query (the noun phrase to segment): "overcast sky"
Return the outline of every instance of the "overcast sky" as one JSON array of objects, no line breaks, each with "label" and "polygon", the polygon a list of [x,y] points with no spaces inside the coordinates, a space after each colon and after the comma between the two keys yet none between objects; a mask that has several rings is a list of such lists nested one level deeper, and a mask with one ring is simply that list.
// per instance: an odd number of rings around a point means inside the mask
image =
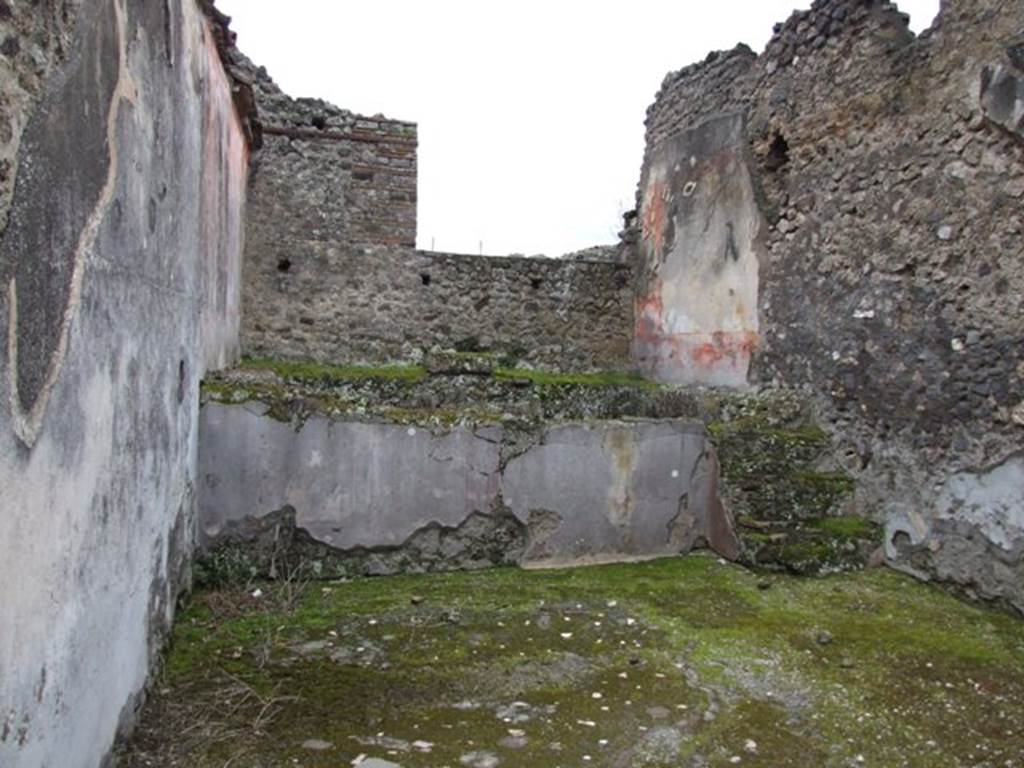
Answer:
[{"label": "overcast sky", "polygon": [[[555,255],[616,239],[622,212],[633,207],[642,156],[644,115],[666,73],[743,42],[760,52],[770,37],[773,23],[786,19],[795,7],[793,0],[696,0],[609,2],[602,0],[389,0],[383,3],[364,0],[219,0],[218,7],[233,18],[241,49],[269,71],[278,84],[292,96],[316,96],[355,112],[416,121],[419,126],[419,247],[461,252],[514,253]],[[904,0],[899,7],[910,14],[916,32],[928,26],[937,12],[939,0]]]}]

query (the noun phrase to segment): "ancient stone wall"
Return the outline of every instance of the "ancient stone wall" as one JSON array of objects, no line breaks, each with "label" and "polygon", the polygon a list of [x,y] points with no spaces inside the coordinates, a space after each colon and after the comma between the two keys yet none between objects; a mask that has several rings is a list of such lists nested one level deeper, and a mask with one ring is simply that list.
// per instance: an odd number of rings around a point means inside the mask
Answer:
[{"label": "ancient stone wall", "polygon": [[245,354],[337,362],[382,362],[413,359],[434,346],[472,351],[490,351],[509,359],[569,369],[620,368],[627,364],[631,315],[630,268],[616,263],[517,257],[485,257],[437,253],[395,247],[357,248],[348,244],[296,239],[279,243],[288,255],[286,264],[276,253],[248,251],[243,342]]},{"label": "ancient stone wall", "polygon": [[415,123],[354,114],[315,98],[293,99],[283,93],[264,71],[243,60],[238,65],[249,74],[254,86],[265,143],[255,158],[250,189],[250,210],[247,233],[249,259],[259,261],[290,258],[288,250],[296,240],[315,239],[338,243],[415,246],[416,234],[417,167],[416,162],[417,132]]},{"label": "ancient stone wall", "polygon": [[243,60],[240,64],[254,85],[264,134],[264,148],[256,155],[250,188],[247,230],[243,342],[245,354],[321,361],[377,363],[415,358],[431,347],[487,350],[533,363],[576,369],[626,366],[632,311],[627,268],[604,260],[568,259],[562,261],[516,257],[487,258],[413,250],[416,225],[416,126],[412,123],[356,115],[316,99],[290,99],[262,70]]},{"label": "ancient stone wall", "polygon": [[0,3],[0,91],[2,98],[0,161],[0,408],[0,589],[0,764],[14,768],[93,768],[103,762],[119,729],[130,725],[172,617],[180,586],[186,581],[194,534],[199,382],[208,365],[230,362],[237,355],[243,213],[249,152],[243,123],[235,109],[236,84],[226,78],[216,44],[223,33],[194,0],[140,3],[123,0],[81,0],[77,2]]},{"label": "ancient stone wall", "polygon": [[[750,384],[802,388],[811,393],[842,446],[838,459],[857,477],[860,511],[887,521],[891,561],[925,574],[939,574],[980,595],[1002,597],[1024,609],[1024,529],[1020,524],[1020,453],[1024,447],[1024,272],[1020,204],[1024,191],[1024,48],[1024,11],[1019,3],[979,0],[946,3],[934,27],[916,39],[893,4],[860,0],[820,0],[782,24],[760,58],[741,47],[669,76],[648,116],[648,149],[639,197],[641,267],[637,318],[638,361],[661,378],[692,382],[741,372]],[[690,326],[710,335],[710,348],[654,347],[657,365],[645,359],[644,341],[693,311],[694,299],[683,287],[696,278],[732,302],[719,328],[701,318]],[[709,146],[724,122],[742,135]],[[752,180],[752,197],[735,192],[736,173]],[[747,311],[749,336],[734,337],[741,308]],[[756,316],[745,301],[756,295]]]}]

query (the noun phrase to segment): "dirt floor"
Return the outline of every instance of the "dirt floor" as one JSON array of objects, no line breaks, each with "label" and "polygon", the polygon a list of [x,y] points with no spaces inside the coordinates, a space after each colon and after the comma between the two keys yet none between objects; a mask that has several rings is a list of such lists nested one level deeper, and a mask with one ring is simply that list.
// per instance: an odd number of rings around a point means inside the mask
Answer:
[{"label": "dirt floor", "polygon": [[700,555],[639,564],[537,572],[510,570],[328,582],[259,584],[195,592],[179,616],[169,653],[135,736],[118,765],[205,768],[319,767],[408,768],[419,767],[732,766],[1024,767],[1024,621],[963,602],[887,569],[812,579],[761,575]]}]

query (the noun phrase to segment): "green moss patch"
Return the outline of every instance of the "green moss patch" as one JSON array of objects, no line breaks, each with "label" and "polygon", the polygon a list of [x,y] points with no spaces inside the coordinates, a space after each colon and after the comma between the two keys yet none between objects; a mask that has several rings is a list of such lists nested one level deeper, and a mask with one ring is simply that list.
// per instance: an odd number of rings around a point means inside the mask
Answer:
[{"label": "green moss patch", "polygon": [[394,381],[413,383],[423,380],[427,375],[426,369],[421,366],[410,365],[360,366],[336,365],[305,361],[291,361],[262,358],[244,358],[238,366],[243,370],[258,370],[271,371],[287,381],[316,384],[371,380]]},{"label": "green moss patch", "polygon": [[876,537],[877,533],[877,525],[862,518],[847,516],[821,519],[810,523],[813,527],[837,537],[853,540]]},{"label": "green moss patch", "polygon": [[1012,617],[963,602],[893,572],[877,570],[810,580],[786,576],[763,577],[704,555],[639,564],[539,572],[508,569],[309,584],[286,582],[195,593],[178,618],[164,668],[123,766],[342,766],[367,755],[407,767],[468,765],[494,757],[507,766],[725,766],[735,764],[765,766],[887,766],[1016,765],[1024,755],[1024,625]]},{"label": "green moss patch", "polygon": [[855,483],[847,474],[826,467],[831,447],[829,436],[814,421],[797,394],[778,391],[753,395],[716,395],[710,407],[708,433],[718,450],[724,494],[738,520],[743,562],[804,574],[861,568],[880,543],[881,533],[876,524],[847,514]]},{"label": "green moss patch", "polygon": [[221,403],[261,402],[267,405],[273,418],[300,424],[313,413],[336,417],[415,424],[443,429],[459,425],[510,422],[530,430],[550,421],[600,419],[630,417],[689,417],[693,412],[693,397],[663,389],[639,376],[622,372],[562,373],[503,367],[492,353],[437,351],[428,353],[420,366],[362,367],[248,358],[237,368],[212,375],[203,384],[203,397]]},{"label": "green moss patch", "polygon": [[637,374],[619,371],[611,371],[584,373],[574,373],[554,372],[521,368],[497,368],[493,374],[498,380],[525,382],[538,386],[616,387],[626,387],[655,390],[661,386]]}]

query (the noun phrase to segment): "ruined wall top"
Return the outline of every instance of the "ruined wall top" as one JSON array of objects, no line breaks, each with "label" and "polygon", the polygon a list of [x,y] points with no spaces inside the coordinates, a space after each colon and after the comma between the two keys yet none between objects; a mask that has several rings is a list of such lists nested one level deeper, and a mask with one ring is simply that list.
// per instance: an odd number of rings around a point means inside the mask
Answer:
[{"label": "ruined wall top", "polygon": [[[692,127],[705,119],[718,114],[744,111],[748,106],[755,90],[769,79],[782,80],[782,71],[828,48],[827,55],[867,44],[882,46],[888,49],[904,45],[914,40],[907,15],[900,12],[895,4],[878,0],[816,0],[808,11],[794,11],[787,21],[775,25],[773,36],[760,57],[743,43],[731,50],[711,52],[704,60],[668,74],[663,81],[653,104],[648,108],[646,122],[648,152],[672,135]],[[788,93],[775,93],[776,100],[785,101]],[[866,61],[859,58],[856,69],[860,72]],[[833,86],[837,83],[821,83],[825,86]]]},{"label": "ruined wall top", "polygon": [[[915,37],[896,5],[875,0],[820,0],[780,25],[760,57],[742,47],[669,75],[647,117],[648,144],[638,197],[640,297],[633,358],[672,381],[700,381],[701,365],[715,373],[736,360],[745,385],[806,390],[838,443],[836,463],[858,480],[858,511],[888,521],[888,556],[903,567],[957,581],[977,593],[1024,606],[1024,527],[1019,496],[1024,420],[1024,271],[1020,257],[1024,192],[1024,6],[1017,0],[950,0],[927,31]],[[717,295],[725,311],[708,318],[698,311]],[[751,189],[731,188],[746,173]],[[1006,570],[996,573],[989,566],[998,557]]]},{"label": "ruined wall top", "polygon": [[411,122],[356,114],[317,98],[291,98],[280,89],[263,67],[257,67],[243,56],[237,56],[235,68],[252,83],[266,145],[254,164],[250,214],[277,222],[285,229],[299,228],[307,238],[356,244],[414,246],[416,237],[417,172],[417,125]]}]

